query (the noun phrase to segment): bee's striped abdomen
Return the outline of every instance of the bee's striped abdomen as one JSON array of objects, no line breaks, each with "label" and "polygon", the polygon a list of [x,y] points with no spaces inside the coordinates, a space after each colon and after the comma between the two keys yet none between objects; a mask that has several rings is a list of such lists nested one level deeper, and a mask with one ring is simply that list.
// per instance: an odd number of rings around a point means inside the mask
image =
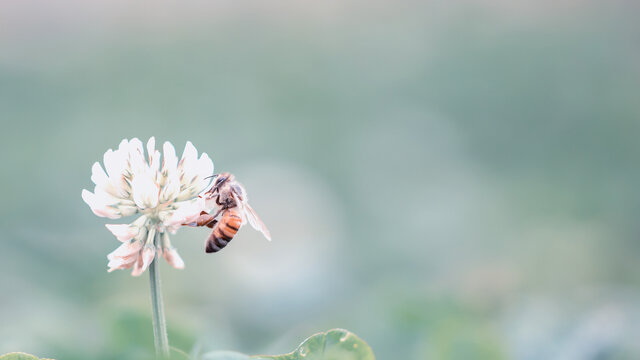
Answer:
[{"label": "bee's striped abdomen", "polygon": [[232,208],[227,210],[222,214],[222,218],[220,220],[215,226],[211,234],[207,240],[205,250],[208,253],[217,252],[226,246],[233,238],[242,224],[242,219],[236,209]]}]

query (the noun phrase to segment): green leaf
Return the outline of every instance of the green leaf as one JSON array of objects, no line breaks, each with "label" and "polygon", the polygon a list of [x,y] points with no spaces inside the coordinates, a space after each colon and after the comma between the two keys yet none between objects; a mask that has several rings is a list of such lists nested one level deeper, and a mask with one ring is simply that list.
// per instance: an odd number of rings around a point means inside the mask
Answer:
[{"label": "green leaf", "polygon": [[[0,360],[40,360],[38,357],[28,354],[20,352],[11,352],[13,353],[8,353],[0,356]],[[47,359],[43,359],[41,360],[45,360]]]},{"label": "green leaf", "polygon": [[[265,355],[249,356],[237,352],[227,351],[217,351],[206,353],[199,358],[203,360],[303,360],[375,360],[375,356],[368,344],[354,334],[346,330],[338,329],[334,329],[323,333],[316,334],[306,339],[296,350],[289,354],[269,356]],[[0,360],[44,360],[28,354],[15,352],[0,356]],[[172,350],[181,357],[188,358],[187,354],[175,348]]]},{"label": "green leaf", "polygon": [[308,338],[292,353],[276,356],[264,356],[266,355],[253,356],[250,358],[258,360],[272,359],[277,360],[372,360],[376,360],[372,350],[368,344],[354,334],[346,330],[340,329],[334,329],[327,332],[316,334]]},{"label": "green leaf", "polygon": [[251,358],[250,356],[236,352],[228,351],[212,351],[214,352],[209,352],[202,355],[201,360],[250,360]]}]

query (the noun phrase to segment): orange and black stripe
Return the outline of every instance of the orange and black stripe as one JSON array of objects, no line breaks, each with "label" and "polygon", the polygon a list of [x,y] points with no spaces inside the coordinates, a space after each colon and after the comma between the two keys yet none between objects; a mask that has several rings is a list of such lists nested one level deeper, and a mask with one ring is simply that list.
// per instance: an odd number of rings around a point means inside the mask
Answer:
[{"label": "orange and black stripe", "polygon": [[207,253],[211,253],[219,251],[227,245],[233,238],[242,224],[242,219],[238,212],[235,208],[225,210],[220,220],[215,226],[211,234],[207,240],[205,250]]}]

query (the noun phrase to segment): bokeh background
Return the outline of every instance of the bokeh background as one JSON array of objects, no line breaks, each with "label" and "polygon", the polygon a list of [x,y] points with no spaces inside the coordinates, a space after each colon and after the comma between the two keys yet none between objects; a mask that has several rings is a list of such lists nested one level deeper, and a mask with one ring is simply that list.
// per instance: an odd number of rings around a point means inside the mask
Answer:
[{"label": "bokeh background", "polygon": [[640,226],[640,54],[639,4],[632,1],[337,1],[96,1],[0,1],[0,190],[0,353],[19,350],[57,359],[145,359],[153,352],[147,277],[134,278],[126,271],[106,273],[106,255],[120,244],[103,226],[111,221],[94,216],[79,195],[83,188],[91,189],[90,168],[107,149],[130,137],[174,142],[180,155],[187,139],[213,158],[217,171],[231,171],[246,185],[253,205],[272,230],[272,244],[247,227],[223,252],[208,256],[203,250],[204,229],[183,229],[172,239],[188,266],[181,272],[161,265],[171,344],[188,352],[223,349],[254,353],[287,353],[311,333],[337,327],[350,329],[369,342],[380,359],[640,359]]}]

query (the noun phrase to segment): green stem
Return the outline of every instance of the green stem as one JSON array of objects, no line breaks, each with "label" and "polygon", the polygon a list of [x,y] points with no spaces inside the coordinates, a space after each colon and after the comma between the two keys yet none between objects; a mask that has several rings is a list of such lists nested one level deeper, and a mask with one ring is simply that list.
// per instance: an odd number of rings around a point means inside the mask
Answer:
[{"label": "green stem", "polygon": [[154,339],[156,354],[157,359],[169,359],[169,348],[163,304],[160,279],[159,268],[158,253],[150,265],[149,269],[150,281],[150,288],[152,308]]}]

